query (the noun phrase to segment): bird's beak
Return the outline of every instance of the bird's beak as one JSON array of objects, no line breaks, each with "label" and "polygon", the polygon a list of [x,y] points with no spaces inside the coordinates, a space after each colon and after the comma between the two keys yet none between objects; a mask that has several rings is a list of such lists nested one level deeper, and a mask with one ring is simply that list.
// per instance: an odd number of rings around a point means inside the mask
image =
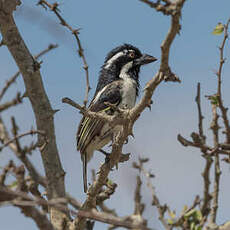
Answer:
[{"label": "bird's beak", "polygon": [[143,54],[140,58],[134,60],[134,65],[139,66],[151,63],[157,60],[158,59],[152,56],[147,54]]}]

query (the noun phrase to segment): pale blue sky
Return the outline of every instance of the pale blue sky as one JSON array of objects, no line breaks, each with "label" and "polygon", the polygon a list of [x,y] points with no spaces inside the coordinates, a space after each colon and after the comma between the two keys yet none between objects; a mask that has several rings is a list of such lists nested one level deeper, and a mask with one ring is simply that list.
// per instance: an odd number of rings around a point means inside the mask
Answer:
[{"label": "pale blue sky", "polygon": [[[192,131],[197,131],[197,113],[194,101],[197,81],[201,82],[204,114],[210,113],[211,109],[204,96],[215,92],[216,77],[212,72],[217,69],[218,57],[218,51],[217,47],[223,36],[215,36],[210,33],[218,22],[226,22],[230,14],[230,0],[188,0],[183,10],[181,35],[177,37],[171,49],[170,60],[171,67],[181,78],[182,84],[168,83],[162,83],[156,91],[153,97],[154,102],[151,113],[147,109],[135,125],[135,139],[130,141],[125,147],[125,151],[132,153],[130,161],[121,165],[118,171],[114,170],[110,176],[118,185],[117,192],[107,204],[116,209],[121,216],[131,214],[133,210],[133,197],[136,172],[131,166],[132,162],[140,155],[150,157],[151,161],[148,166],[156,176],[154,183],[158,195],[162,203],[167,203],[179,213],[185,204],[190,205],[196,194],[202,194],[202,182],[201,173],[204,161],[200,156],[199,151],[183,147],[177,142],[176,137],[179,132],[188,138]],[[16,21],[20,31],[27,45],[34,55],[46,47],[50,43],[59,43],[59,48],[42,58],[43,62],[41,72],[46,90],[54,109],[61,109],[55,116],[56,132],[58,147],[66,174],[67,191],[83,202],[85,196],[83,192],[81,163],[79,154],[75,148],[75,135],[78,123],[81,117],[79,113],[70,107],[61,103],[61,98],[67,96],[79,102],[83,101],[85,86],[85,75],[81,61],[76,52],[76,43],[73,36],[64,28],[60,27],[56,17],[48,10],[36,6],[37,1],[24,0],[15,15]],[[124,43],[130,43],[138,47],[142,51],[160,58],[160,45],[168,30],[169,18],[159,13],[137,0],[101,0],[97,1],[81,0],[61,1],[61,12],[65,19],[75,28],[81,28],[80,37],[89,66],[90,82],[93,89],[90,93],[91,98],[97,81],[99,71],[106,54],[114,47]],[[9,207],[0,209],[1,230],[13,230],[36,229],[35,224],[29,219],[20,214],[19,210]],[[15,114],[21,126],[20,133],[29,130],[34,123],[34,117],[29,103],[26,98],[23,104],[2,114],[8,124],[11,116]],[[221,185],[220,211],[218,217],[218,224],[230,219],[229,199],[230,189],[229,182],[230,170],[225,165]],[[18,70],[6,47],[0,47],[0,85]],[[154,75],[160,63],[154,63],[141,69],[141,87]],[[228,61],[224,68],[224,79],[223,84],[225,103],[229,106],[229,84],[230,66]],[[157,218],[157,211],[148,205],[145,214],[146,218],[153,217],[148,226],[163,229]],[[12,98],[18,90],[23,92],[22,78],[19,78],[16,84],[12,87],[5,100]],[[104,158],[97,153],[89,167],[97,169]],[[42,170],[41,160],[38,152],[35,152],[31,158],[38,168]],[[3,166],[13,155],[9,152],[0,155],[0,165]],[[146,203],[150,203],[150,193],[145,186],[143,193],[143,198]],[[206,133],[211,134],[209,128],[210,116],[205,116]],[[97,223],[95,229],[106,229],[105,225]],[[230,57],[228,48],[226,56]]]}]

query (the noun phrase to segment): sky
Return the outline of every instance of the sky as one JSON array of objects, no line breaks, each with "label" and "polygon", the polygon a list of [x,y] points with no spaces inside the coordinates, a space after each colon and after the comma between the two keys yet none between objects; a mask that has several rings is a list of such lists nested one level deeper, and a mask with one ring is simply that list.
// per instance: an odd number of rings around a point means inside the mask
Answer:
[{"label": "sky", "polygon": [[[136,123],[134,131],[135,139],[130,138],[129,143],[124,146],[124,152],[131,152],[131,159],[110,174],[110,178],[118,184],[117,191],[107,203],[111,208],[115,208],[120,216],[132,214],[134,209],[133,201],[137,172],[132,167],[132,162],[143,156],[151,159],[146,166],[155,176],[153,182],[157,195],[162,203],[166,203],[179,214],[185,205],[191,205],[196,195],[202,195],[202,180],[201,173],[205,163],[198,150],[181,146],[177,140],[178,133],[189,138],[192,131],[197,131],[197,113],[195,101],[197,81],[201,83],[201,94],[205,131],[209,143],[212,144],[212,136],[209,128],[211,119],[210,115],[211,107],[205,96],[216,92],[216,77],[214,73],[218,66],[218,48],[223,36],[216,36],[211,33],[219,21],[225,23],[230,16],[230,0],[192,0],[188,0],[183,9],[181,21],[182,27],[180,35],[176,37],[170,52],[170,65],[172,69],[181,79],[183,83],[162,83],[157,89],[153,96],[152,111],[146,110]],[[82,104],[85,93],[85,74],[82,61],[77,54],[77,45],[72,34],[60,25],[54,14],[36,5],[37,1],[24,0],[15,13],[15,19],[20,32],[32,54],[37,54],[51,43],[58,44],[59,47],[42,58],[41,72],[45,88],[53,108],[61,110],[55,115],[56,135],[58,148],[63,167],[66,172],[66,190],[82,202],[85,198],[82,181],[82,168],[80,155],[76,150],[75,135],[81,116],[76,110],[65,104],[61,104],[61,98],[68,97]],[[89,67],[90,84],[92,88],[90,92],[90,98],[92,98],[100,69],[106,55],[111,49],[124,43],[129,43],[136,46],[143,52],[160,58],[160,45],[167,33],[170,23],[169,17],[164,16],[137,0],[102,0],[98,1],[80,0],[60,1],[61,14],[73,28],[81,28],[80,37]],[[0,208],[1,229],[8,230],[37,229],[33,221],[23,216],[18,209],[10,207]],[[22,104],[1,114],[10,128],[10,118],[13,114],[20,125],[20,133],[30,130],[35,124],[34,116],[29,102],[26,98]],[[229,167],[221,161],[222,172],[219,213],[217,219],[219,225],[230,219],[229,197],[230,191],[229,180],[230,172]],[[0,47],[0,86],[2,87],[5,81],[17,71],[17,67],[6,47]],[[151,201],[151,195],[145,183],[142,190],[143,200],[147,205],[144,215],[149,221],[149,226],[155,229],[163,229],[157,218],[157,212],[155,208],[149,205]],[[142,68],[140,75],[141,89],[153,77],[159,66],[159,62],[150,64]],[[229,107],[230,65],[227,58],[223,73],[224,104]],[[7,94],[4,101],[12,99],[17,91],[25,92],[21,76]],[[99,153],[95,153],[93,160],[89,164],[89,169],[98,169],[104,160],[103,156]],[[10,158],[16,160],[10,151],[0,152],[0,166],[4,166]],[[39,151],[35,153],[30,157],[38,169],[43,172]],[[96,223],[95,229],[106,230],[106,225]],[[225,54],[229,58],[229,39]],[[22,142],[27,143],[32,138],[24,138]]]}]

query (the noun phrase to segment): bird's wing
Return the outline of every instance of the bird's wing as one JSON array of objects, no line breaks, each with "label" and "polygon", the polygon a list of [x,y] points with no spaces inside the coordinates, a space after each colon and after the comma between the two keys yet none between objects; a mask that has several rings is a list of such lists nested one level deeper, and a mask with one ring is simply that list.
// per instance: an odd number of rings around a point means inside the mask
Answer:
[{"label": "bird's wing", "polygon": [[[89,107],[89,110],[95,112],[104,111],[109,114],[111,114],[111,110],[110,107],[104,102],[109,102],[109,103],[117,105],[119,104],[121,100],[121,96],[120,87],[121,82],[119,79],[118,81],[111,83],[103,88],[101,91],[99,91],[92,101]],[[105,123],[101,120],[95,119],[88,117],[83,117],[78,128],[77,137],[77,149],[81,152],[79,153],[84,153],[85,150],[87,146],[95,136],[99,134],[104,124]]]}]

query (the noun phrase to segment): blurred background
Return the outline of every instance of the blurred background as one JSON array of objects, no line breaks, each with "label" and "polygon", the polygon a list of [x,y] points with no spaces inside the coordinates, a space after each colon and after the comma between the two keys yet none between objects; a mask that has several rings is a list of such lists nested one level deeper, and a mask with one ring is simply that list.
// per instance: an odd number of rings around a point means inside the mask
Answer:
[{"label": "blurred background", "polygon": [[[198,131],[197,112],[195,101],[197,81],[201,83],[201,95],[205,129],[208,140],[211,144],[212,136],[209,128],[211,120],[211,109],[210,102],[203,96],[215,93],[217,80],[214,73],[218,66],[219,57],[218,46],[222,39],[223,35],[218,36],[211,33],[219,21],[225,23],[230,16],[230,1],[193,0],[185,3],[181,22],[182,28],[180,35],[176,37],[171,49],[170,62],[172,69],[182,80],[182,84],[172,83],[162,83],[157,89],[153,96],[152,111],[146,110],[136,123],[134,133],[135,139],[130,138],[128,143],[124,148],[124,152],[132,154],[130,160],[124,164],[119,164],[119,170],[114,170],[109,176],[118,186],[116,192],[106,204],[111,208],[115,208],[120,216],[132,214],[134,209],[133,201],[137,171],[132,168],[132,163],[140,156],[151,158],[146,167],[156,176],[153,181],[156,191],[161,203],[167,203],[178,215],[185,205],[191,205],[196,195],[202,195],[203,187],[201,174],[205,162],[198,150],[181,146],[177,140],[177,133],[189,138],[192,131]],[[77,45],[72,34],[65,28],[61,26],[53,13],[36,5],[37,1],[23,0],[21,5],[15,13],[15,19],[18,27],[30,51],[35,55],[45,48],[51,43],[58,44],[58,48],[42,57],[41,73],[45,87],[53,108],[61,110],[55,115],[56,135],[60,155],[66,175],[66,190],[80,201],[84,201],[85,197],[82,180],[82,168],[80,155],[76,150],[75,138],[77,127],[81,117],[77,110],[61,102],[61,98],[68,97],[82,104],[85,93],[85,74],[82,62],[77,53]],[[170,18],[165,16],[137,0],[101,0],[97,1],[83,0],[59,1],[62,16],[74,28],[81,28],[80,37],[87,61],[89,65],[90,83],[91,87],[90,100],[93,96],[100,69],[106,55],[111,49],[124,43],[129,43],[138,47],[141,51],[160,58],[160,46],[167,33],[170,23]],[[1,229],[8,230],[37,229],[33,221],[23,216],[18,209],[10,207],[0,208],[0,221]],[[35,124],[34,116],[28,99],[24,99],[24,103],[4,112],[2,116],[10,128],[10,117],[14,115],[20,127],[20,133],[30,130]],[[222,173],[219,204],[218,225],[230,219],[229,196],[230,192],[229,179],[230,175],[229,166],[221,161]],[[6,47],[0,47],[0,86],[17,71],[17,67]],[[157,210],[151,206],[151,194],[144,182],[142,190],[143,200],[147,205],[144,215],[149,220],[149,226],[155,229],[164,229],[158,220]],[[225,106],[230,106],[230,66],[227,59],[223,73],[223,92]],[[159,66],[159,62],[142,67],[140,78],[141,88],[153,77]],[[20,76],[5,97],[5,101],[14,97],[17,91],[24,92],[24,86]],[[104,160],[104,156],[96,152],[93,159],[89,164],[89,169],[97,170]],[[0,155],[0,167],[4,166],[11,158],[16,160],[10,151],[4,150]],[[35,152],[30,158],[42,173],[43,169],[39,152]],[[95,229],[102,230],[108,228],[105,224],[96,223]],[[229,39],[225,54],[229,58]],[[31,141],[31,137],[26,137],[22,140],[27,143]]]}]

